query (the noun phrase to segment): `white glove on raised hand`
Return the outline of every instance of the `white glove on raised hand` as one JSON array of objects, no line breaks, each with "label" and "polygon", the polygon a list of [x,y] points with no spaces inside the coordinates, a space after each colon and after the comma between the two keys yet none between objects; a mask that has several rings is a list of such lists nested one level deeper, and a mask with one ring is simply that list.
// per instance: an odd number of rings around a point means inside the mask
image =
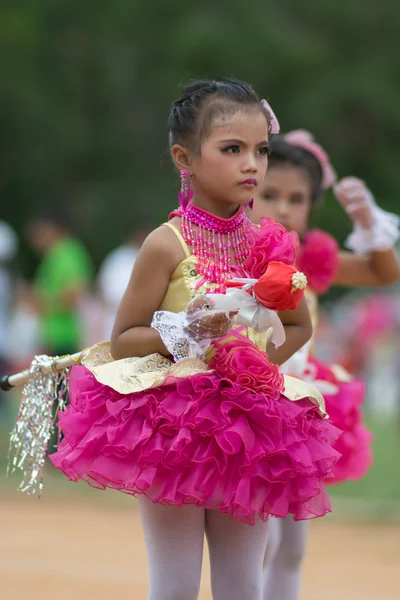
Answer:
[{"label": "white glove on raised hand", "polygon": [[361,254],[369,253],[373,251],[386,251],[392,248],[399,238],[399,216],[383,210],[377,205],[371,192],[363,181],[355,177],[347,177],[340,180],[333,188],[334,194],[354,224],[354,229],[344,244],[356,253]]},{"label": "white glove on raised hand", "polygon": [[223,311],[213,310],[213,302],[204,295],[199,295],[189,303],[185,312],[175,313],[164,311],[159,311],[154,314],[151,326],[158,331],[165,346],[176,362],[189,358],[202,358],[210,345],[211,340],[222,337],[228,333],[232,326],[233,320],[237,313],[227,313]]}]

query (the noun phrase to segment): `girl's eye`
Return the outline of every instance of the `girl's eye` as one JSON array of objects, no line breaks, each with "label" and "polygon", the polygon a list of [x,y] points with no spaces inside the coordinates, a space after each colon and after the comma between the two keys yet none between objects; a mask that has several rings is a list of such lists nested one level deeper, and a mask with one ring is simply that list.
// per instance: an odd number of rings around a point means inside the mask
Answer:
[{"label": "girl's eye", "polygon": [[264,200],[268,201],[273,200],[275,200],[275,196],[273,194],[269,193],[264,193],[266,194],[262,194],[264,195],[262,196]]},{"label": "girl's eye", "polygon": [[263,146],[265,147],[260,147],[258,151],[260,155],[265,156],[267,156],[269,153],[269,147],[267,146]]},{"label": "girl's eye", "polygon": [[235,154],[240,153],[240,147],[237,145],[232,145],[227,147],[222,150],[224,152]]},{"label": "girl's eye", "polygon": [[304,196],[300,195],[293,195],[290,200],[291,204],[297,204],[295,205],[303,204],[305,200]]}]

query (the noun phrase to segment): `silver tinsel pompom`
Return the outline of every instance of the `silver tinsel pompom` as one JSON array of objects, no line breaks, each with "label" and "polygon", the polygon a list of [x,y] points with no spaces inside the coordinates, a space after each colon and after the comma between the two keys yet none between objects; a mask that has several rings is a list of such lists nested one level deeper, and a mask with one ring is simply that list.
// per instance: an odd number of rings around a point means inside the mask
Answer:
[{"label": "silver tinsel pompom", "polygon": [[54,364],[58,357],[50,357],[45,355],[35,356],[30,367],[30,376],[22,391],[22,398],[19,413],[10,437],[10,444],[8,454],[8,460],[7,475],[19,469],[23,472],[23,480],[18,489],[30,495],[36,494],[40,497],[43,487],[43,474],[49,441],[54,432],[56,416],[59,411],[65,409],[67,398],[69,369],[56,372]]}]

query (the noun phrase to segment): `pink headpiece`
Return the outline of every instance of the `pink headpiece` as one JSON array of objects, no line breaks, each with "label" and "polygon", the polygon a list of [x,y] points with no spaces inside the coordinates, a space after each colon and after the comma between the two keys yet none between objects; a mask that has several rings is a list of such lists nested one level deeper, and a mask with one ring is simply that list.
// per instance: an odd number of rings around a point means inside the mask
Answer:
[{"label": "pink headpiece", "polygon": [[322,183],[321,187],[324,189],[328,189],[336,183],[337,179],[337,175],[330,162],[329,157],[321,146],[315,142],[314,138],[311,133],[305,130],[298,129],[288,133],[283,137],[287,142],[295,146],[303,148],[312,154],[317,159],[321,166],[322,170]]},{"label": "pink headpiece", "polygon": [[270,118],[270,133],[273,134],[278,134],[280,131],[280,126],[276,116],[269,104],[264,98],[261,102],[261,103],[264,108],[268,113]]}]

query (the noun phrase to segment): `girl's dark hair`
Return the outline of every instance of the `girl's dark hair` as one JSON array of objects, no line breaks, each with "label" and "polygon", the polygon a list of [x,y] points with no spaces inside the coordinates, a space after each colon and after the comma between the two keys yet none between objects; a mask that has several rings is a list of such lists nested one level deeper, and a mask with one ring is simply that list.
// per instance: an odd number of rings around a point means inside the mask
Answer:
[{"label": "girl's dark hair", "polygon": [[238,110],[238,105],[251,109],[259,111],[264,114],[269,125],[269,115],[262,105],[258,96],[249,84],[236,79],[218,78],[219,79],[193,81],[184,87],[178,99],[173,103],[168,121],[169,129],[169,139],[170,147],[178,143],[198,152],[204,139],[210,134],[213,121],[217,117],[221,115],[227,116],[232,115]]},{"label": "girl's dark hair", "polygon": [[301,169],[308,178],[311,184],[312,195],[311,199],[313,205],[317,204],[322,198],[323,191],[322,186],[322,176],[323,178],[322,168],[318,160],[312,153],[305,149],[288,142],[282,137],[274,136],[270,144],[270,151],[269,155],[268,168],[283,166],[289,166]]}]

